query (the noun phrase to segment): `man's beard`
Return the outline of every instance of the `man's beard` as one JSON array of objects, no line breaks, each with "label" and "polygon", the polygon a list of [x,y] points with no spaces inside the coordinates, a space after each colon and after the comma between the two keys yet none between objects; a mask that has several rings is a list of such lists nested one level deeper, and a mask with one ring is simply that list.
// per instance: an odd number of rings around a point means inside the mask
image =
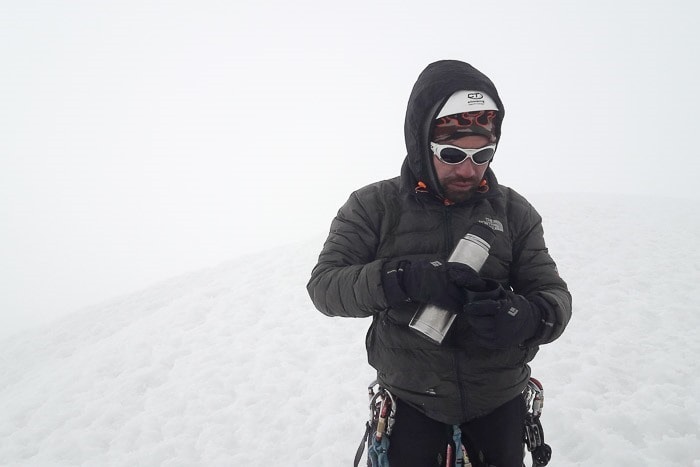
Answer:
[{"label": "man's beard", "polygon": [[[469,179],[456,178],[444,180],[443,192],[446,198],[451,201],[457,203],[465,201],[471,198],[478,189],[479,183],[476,181]],[[450,188],[450,182],[463,182],[469,182],[473,185],[468,188],[462,189]]]}]

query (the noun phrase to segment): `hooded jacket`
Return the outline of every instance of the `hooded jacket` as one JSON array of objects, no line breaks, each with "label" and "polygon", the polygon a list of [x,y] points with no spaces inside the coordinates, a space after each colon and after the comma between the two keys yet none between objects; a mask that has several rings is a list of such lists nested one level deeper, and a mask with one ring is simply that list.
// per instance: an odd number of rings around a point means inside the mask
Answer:
[{"label": "hooded jacket", "polygon": [[[365,340],[369,363],[376,369],[379,382],[400,398],[433,419],[450,424],[459,424],[486,414],[520,394],[526,386],[530,373],[528,365],[541,345],[552,341],[561,335],[571,316],[571,297],[545,245],[540,216],[527,200],[510,188],[499,185],[491,169],[487,170],[480,190],[467,200],[457,204],[446,202],[433,165],[429,139],[435,117],[447,99],[457,90],[478,90],[491,96],[500,108],[494,126],[499,138],[504,114],[503,105],[492,82],[478,70],[463,62],[446,60],[432,63],[419,76],[409,99],[405,123],[407,153],[399,177],[371,184],[353,193],[332,222],[330,232],[307,286],[312,301],[321,312],[329,316],[373,317]],[[542,327],[526,344],[502,350],[487,349],[477,345],[468,323],[459,314],[442,345],[435,344],[407,326],[420,304],[407,303],[397,308],[389,307],[382,285],[381,275],[384,262],[406,256],[423,256],[427,258],[447,258],[459,239],[477,222],[488,224],[496,234],[487,260],[480,272],[481,276],[498,281],[504,287],[531,300],[537,295],[546,302]]]}]

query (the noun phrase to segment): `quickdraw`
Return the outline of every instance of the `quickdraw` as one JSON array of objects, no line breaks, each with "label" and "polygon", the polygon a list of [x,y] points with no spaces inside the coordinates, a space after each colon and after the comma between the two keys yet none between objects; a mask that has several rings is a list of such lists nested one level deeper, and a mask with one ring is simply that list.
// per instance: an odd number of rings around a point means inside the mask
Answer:
[{"label": "quickdraw", "polygon": [[367,467],[389,467],[388,458],[389,438],[394,426],[396,411],[396,401],[394,396],[387,389],[380,386],[376,380],[368,386],[369,406],[369,418],[366,424],[366,430],[355,457],[354,466],[358,467],[366,444],[368,450]]},{"label": "quickdraw", "polygon": [[533,467],[542,467],[547,465],[551,459],[552,451],[551,447],[544,442],[544,432],[540,420],[541,415],[544,402],[544,393],[542,384],[536,378],[530,378],[527,386],[523,394],[525,398],[527,410],[525,421],[524,441],[527,448],[531,453],[533,462]]}]

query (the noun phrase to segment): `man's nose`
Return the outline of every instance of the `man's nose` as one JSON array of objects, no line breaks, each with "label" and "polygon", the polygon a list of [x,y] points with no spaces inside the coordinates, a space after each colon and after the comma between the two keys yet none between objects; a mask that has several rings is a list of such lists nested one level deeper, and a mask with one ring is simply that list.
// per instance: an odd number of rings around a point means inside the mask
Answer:
[{"label": "man's nose", "polygon": [[455,166],[455,170],[458,175],[464,178],[468,178],[473,177],[476,173],[476,167],[474,163],[469,159],[460,164]]}]

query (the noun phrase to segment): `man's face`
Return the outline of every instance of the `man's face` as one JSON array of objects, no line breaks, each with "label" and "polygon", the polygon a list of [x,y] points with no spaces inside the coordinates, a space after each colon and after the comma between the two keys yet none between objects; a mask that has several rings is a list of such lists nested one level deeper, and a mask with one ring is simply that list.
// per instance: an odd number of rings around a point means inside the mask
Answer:
[{"label": "man's face", "polygon": [[[453,165],[444,163],[433,153],[433,162],[438,179],[443,189],[444,195],[450,200],[454,202],[459,202],[467,200],[477,190],[486,170],[489,164],[475,165],[470,158],[461,163]],[[457,136],[449,139],[440,138],[439,143],[451,145],[466,149],[477,149],[493,143],[487,136],[474,134],[469,135]]]}]

